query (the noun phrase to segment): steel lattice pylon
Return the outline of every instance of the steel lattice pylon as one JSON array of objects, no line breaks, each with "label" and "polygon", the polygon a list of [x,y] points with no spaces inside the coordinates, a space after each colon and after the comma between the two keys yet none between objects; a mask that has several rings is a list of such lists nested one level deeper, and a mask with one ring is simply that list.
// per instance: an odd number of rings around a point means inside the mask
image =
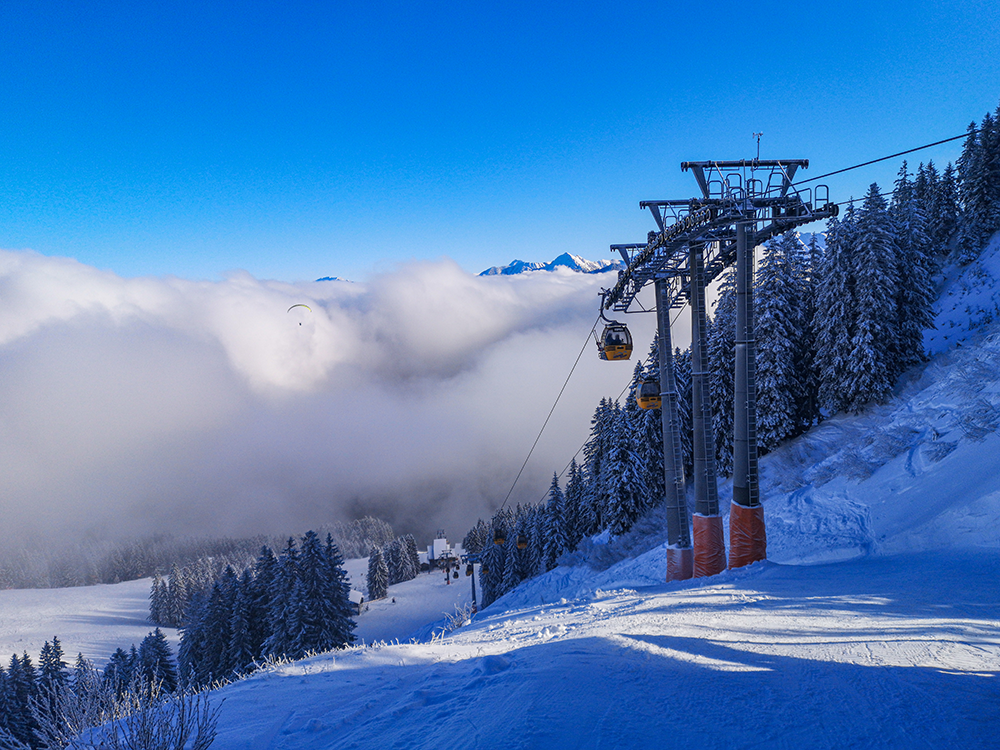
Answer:
[{"label": "steel lattice pylon", "polygon": [[[641,201],[639,207],[649,209],[657,226],[645,242],[611,246],[627,263],[613,288],[602,290],[601,310],[627,312],[641,289],[652,280],[656,285],[661,395],[663,399],[664,468],[667,491],[668,543],[667,581],[710,574],[724,570],[725,550],[716,488],[714,438],[705,358],[707,319],[703,290],[729,266],[737,265],[737,288],[733,502],[731,507],[729,567],[738,567],[766,557],[766,540],[757,479],[755,347],[753,309],[753,251],[759,245],[798,226],[838,215],[838,207],[830,201],[826,185],[800,189],[792,181],[798,169],[808,167],[808,160],[758,160],[683,162],[680,169],[693,172],[702,196],[685,200]],[[680,445],[668,310],[692,303],[693,370],[696,514],[693,546],[683,488],[683,473],[676,447]]]}]

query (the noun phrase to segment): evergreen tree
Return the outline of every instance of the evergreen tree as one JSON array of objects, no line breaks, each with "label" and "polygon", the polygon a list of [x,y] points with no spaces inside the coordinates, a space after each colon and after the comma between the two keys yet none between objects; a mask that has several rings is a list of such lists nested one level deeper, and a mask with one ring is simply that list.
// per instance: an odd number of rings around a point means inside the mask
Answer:
[{"label": "evergreen tree", "polygon": [[602,473],[604,492],[607,503],[604,518],[608,528],[617,536],[629,530],[642,512],[642,499],[649,492],[644,488],[637,447],[635,424],[638,420],[638,410],[634,397],[627,399],[624,409],[615,404],[612,428],[613,442],[603,464]]},{"label": "evergreen tree", "polygon": [[951,240],[958,230],[960,218],[958,184],[956,171],[953,165],[949,162],[946,166],[935,186],[931,201],[931,216],[929,222],[932,241],[938,255],[942,257],[948,254]]},{"label": "evergreen tree", "polygon": [[67,686],[69,681],[69,674],[66,663],[63,659],[63,652],[58,637],[53,637],[51,644],[46,640],[40,653],[39,666],[39,688],[44,691],[53,692]]},{"label": "evergreen tree", "polygon": [[84,700],[89,696],[100,690],[101,682],[100,676],[92,662],[84,657],[82,653],[78,653],[74,666],[71,678],[72,690],[79,700]]},{"label": "evergreen tree", "polygon": [[492,543],[492,538],[489,532],[489,526],[481,517],[463,540],[462,545],[467,552],[473,554],[478,554],[482,552],[486,549],[486,545]]},{"label": "evergreen tree", "polygon": [[480,573],[481,595],[481,606],[485,608],[502,595],[502,583],[506,566],[505,553],[505,546],[494,542],[497,532],[506,538],[505,518],[502,513],[498,511],[491,520],[492,530],[489,542],[482,552]]},{"label": "evergreen tree", "polygon": [[848,360],[851,350],[856,315],[855,252],[857,215],[852,203],[841,221],[834,217],[829,220],[826,239],[826,249],[818,269],[817,300],[813,324],[816,340],[816,367],[819,389],[819,404],[831,413],[837,413],[846,408],[849,401],[848,382]]},{"label": "evergreen tree", "polygon": [[166,612],[161,613],[164,618],[163,624],[173,627],[182,627],[184,623],[184,617],[190,603],[191,597],[188,589],[187,578],[182,568],[174,563],[171,567],[168,578],[168,605],[164,608]]},{"label": "evergreen tree", "polygon": [[388,571],[389,586],[397,584],[405,580],[402,568],[402,556],[398,538],[385,545],[383,552]]},{"label": "evergreen tree", "polygon": [[330,600],[331,622],[329,632],[329,645],[323,648],[343,648],[355,642],[356,638],[353,632],[356,626],[354,619],[350,595],[351,588],[347,573],[344,569],[344,560],[338,547],[328,535],[325,551],[326,563],[326,573],[328,580],[327,594]]},{"label": "evergreen tree", "polygon": [[589,536],[600,532],[605,526],[604,513],[607,505],[606,484],[603,478],[604,469],[603,465],[613,443],[614,405],[608,398],[602,398],[592,419],[590,436],[584,447],[584,462],[585,492],[583,498],[581,518],[583,536]]},{"label": "evergreen tree", "polygon": [[133,664],[128,653],[118,647],[110,657],[102,675],[102,686],[105,691],[112,692],[120,700],[126,693],[133,678]]},{"label": "evergreen tree", "polygon": [[147,635],[140,644],[138,652],[138,672],[145,687],[158,686],[161,692],[171,693],[177,690],[179,681],[177,672],[167,640],[160,629],[156,628],[153,632]]},{"label": "evergreen tree", "polygon": [[582,538],[582,520],[580,516],[585,488],[582,472],[574,457],[570,465],[564,500],[564,527],[566,538],[566,549],[571,551],[576,549]]},{"label": "evergreen tree", "polygon": [[798,328],[796,291],[791,256],[795,249],[789,246],[799,241],[790,231],[780,239],[768,243],[761,261],[754,292],[755,318],[755,333],[757,341],[757,441],[762,453],[773,449],[780,443],[795,432],[798,422],[796,357],[797,345],[801,338]]},{"label": "evergreen tree", "polygon": [[153,575],[150,597],[150,612],[149,619],[152,624],[166,624],[164,620],[167,614],[169,593],[166,584],[158,572]]},{"label": "evergreen tree", "polygon": [[32,743],[37,725],[30,709],[31,702],[38,696],[38,683],[37,674],[30,658],[26,652],[19,659],[16,655],[12,655],[7,675],[7,690],[12,709],[6,717],[6,722],[11,733],[16,739],[28,745]]},{"label": "evergreen tree", "polygon": [[14,699],[7,674],[2,664],[0,664],[0,733],[13,731],[10,725],[14,710]]},{"label": "evergreen tree", "polygon": [[[638,469],[642,474],[640,506],[643,511],[662,503],[665,494],[663,466],[663,448],[662,413],[660,409],[638,410],[635,417],[636,445],[638,460]],[[645,380],[651,380],[659,385],[658,334],[654,334],[647,366],[637,365],[633,381],[636,388]]]},{"label": "evergreen tree", "polygon": [[272,550],[267,545],[263,546],[253,567],[253,573],[248,620],[250,648],[253,655],[260,659],[266,658],[267,654],[264,645],[271,634],[271,595],[278,573],[279,564]]},{"label": "evergreen tree", "polygon": [[388,579],[388,571],[381,547],[375,546],[369,558],[367,581],[367,585],[370,600],[375,600],[387,597]]},{"label": "evergreen tree", "polygon": [[[717,470],[721,476],[731,476],[733,469],[733,437],[735,370],[735,324],[736,302],[735,271],[731,267],[722,274],[719,290],[719,297],[708,333],[708,358],[711,375],[710,391],[713,408],[713,422],[715,426]],[[690,405],[690,396],[686,401]]]},{"label": "evergreen tree", "polygon": [[251,570],[247,569],[240,576],[236,585],[232,611],[230,615],[229,628],[230,638],[227,648],[226,660],[233,672],[240,675],[248,672],[254,663],[259,645],[255,640],[253,632],[254,626],[252,620],[254,613],[255,586]]},{"label": "evergreen tree", "polygon": [[924,360],[923,331],[933,326],[932,304],[934,298],[932,280],[933,267],[930,252],[931,241],[927,231],[927,219],[923,207],[917,197],[917,191],[908,178],[906,162],[904,161],[895,185],[890,211],[897,250],[897,274],[899,281],[895,298],[898,315],[895,351],[897,362],[893,372],[893,378],[906,369]]},{"label": "evergreen tree", "polygon": [[520,524],[516,524],[508,536],[504,545],[504,568],[498,595],[499,597],[513,590],[521,582],[522,556],[517,546],[517,537],[524,532]]},{"label": "evergreen tree", "polygon": [[310,530],[301,540],[299,563],[300,571],[297,620],[299,627],[289,655],[299,659],[308,652],[321,652],[342,646],[343,642],[337,642],[335,632],[339,632],[338,619],[343,614],[338,608],[338,587],[332,570],[316,533]]},{"label": "evergreen tree", "polygon": [[877,184],[873,183],[858,214],[856,256],[857,260],[855,285],[856,299],[856,321],[847,362],[846,384],[847,408],[858,414],[871,402],[882,402],[890,395],[896,372],[899,316],[894,292],[899,282],[896,260],[897,251],[887,206]]},{"label": "evergreen tree", "polygon": [[970,123],[962,154],[958,162],[960,199],[962,207],[960,218],[960,262],[967,264],[976,258],[989,234],[994,210],[990,180],[989,158],[987,152],[993,121],[988,113],[981,127],[977,129],[975,123]]},{"label": "evergreen tree", "polygon": [[268,621],[270,633],[263,646],[264,653],[268,655],[285,656],[292,650],[298,626],[295,620],[297,602],[293,601],[299,577],[298,562],[298,553],[294,539],[290,537],[279,557],[275,575],[270,589]]},{"label": "evergreen tree", "polygon": [[418,548],[413,534],[407,534],[402,538],[403,544],[403,554],[408,564],[409,572],[409,576],[408,580],[415,579],[418,575],[420,571],[420,562]]},{"label": "evergreen tree", "polygon": [[568,546],[565,530],[565,502],[564,495],[559,485],[558,475],[554,474],[550,487],[544,515],[545,520],[544,537],[545,542],[543,559],[545,571],[554,569],[558,558]]},{"label": "evergreen tree", "polygon": [[[692,406],[692,373],[690,348],[682,351],[677,347],[673,359],[677,396],[678,425],[680,434],[681,460],[685,477],[693,477],[693,431]],[[660,444],[659,457],[660,496],[664,498],[666,490],[663,469],[663,432],[662,421],[658,424]]]}]

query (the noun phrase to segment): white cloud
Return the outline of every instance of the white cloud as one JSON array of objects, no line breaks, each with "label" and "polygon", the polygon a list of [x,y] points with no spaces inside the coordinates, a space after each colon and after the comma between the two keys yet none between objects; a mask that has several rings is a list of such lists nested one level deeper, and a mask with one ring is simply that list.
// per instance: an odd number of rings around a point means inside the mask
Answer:
[{"label": "white cloud", "polygon": [[[187,533],[246,533],[297,528],[366,512],[379,513],[401,528],[425,531],[444,526],[455,537],[504,497],[597,314],[597,290],[611,278],[562,271],[484,278],[469,275],[450,260],[407,265],[363,285],[338,282],[287,284],[237,274],[217,283],[171,278],[124,279],[70,260],[19,252],[0,252],[0,364],[5,374],[0,400],[0,470],[5,478],[0,520],[7,530],[29,526],[74,531],[142,533],[160,528]],[[594,406],[602,395],[617,395],[630,376],[632,363],[600,363],[591,343],[513,499],[535,501],[585,438]],[[655,322],[651,315],[631,318],[639,352],[645,353]],[[287,309],[298,302],[310,305],[312,312]]]}]

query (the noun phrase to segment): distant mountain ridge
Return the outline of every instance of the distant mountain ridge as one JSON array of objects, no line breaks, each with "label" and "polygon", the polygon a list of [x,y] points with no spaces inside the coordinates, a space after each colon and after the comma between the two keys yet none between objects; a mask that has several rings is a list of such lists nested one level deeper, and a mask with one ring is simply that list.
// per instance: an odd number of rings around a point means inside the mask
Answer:
[{"label": "distant mountain ridge", "polygon": [[525,261],[516,259],[503,266],[494,266],[480,273],[479,276],[512,275],[535,271],[551,271],[561,267],[583,273],[601,273],[609,271],[616,271],[624,268],[623,262],[615,260],[605,260],[591,261],[569,253],[564,253],[550,262],[546,263]]}]

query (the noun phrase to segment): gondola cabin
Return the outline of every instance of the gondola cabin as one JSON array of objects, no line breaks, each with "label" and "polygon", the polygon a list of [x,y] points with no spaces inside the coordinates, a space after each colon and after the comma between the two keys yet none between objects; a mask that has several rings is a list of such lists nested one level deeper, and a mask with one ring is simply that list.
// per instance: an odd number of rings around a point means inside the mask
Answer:
[{"label": "gondola cabin", "polygon": [[633,347],[630,332],[624,324],[616,322],[610,322],[605,328],[598,342],[600,358],[608,361],[623,360],[629,360]]},{"label": "gondola cabin", "polygon": [[528,545],[528,541],[525,535],[521,534],[517,536],[516,545],[519,550],[526,549]]},{"label": "gondola cabin", "polygon": [[495,529],[493,542],[498,545],[502,545],[506,542],[506,538],[504,532],[500,529]]},{"label": "gondola cabin", "polygon": [[662,400],[660,392],[660,385],[658,381],[654,379],[645,379],[640,385],[637,394],[637,402],[639,407],[645,410],[656,409],[660,409],[662,405]]}]

